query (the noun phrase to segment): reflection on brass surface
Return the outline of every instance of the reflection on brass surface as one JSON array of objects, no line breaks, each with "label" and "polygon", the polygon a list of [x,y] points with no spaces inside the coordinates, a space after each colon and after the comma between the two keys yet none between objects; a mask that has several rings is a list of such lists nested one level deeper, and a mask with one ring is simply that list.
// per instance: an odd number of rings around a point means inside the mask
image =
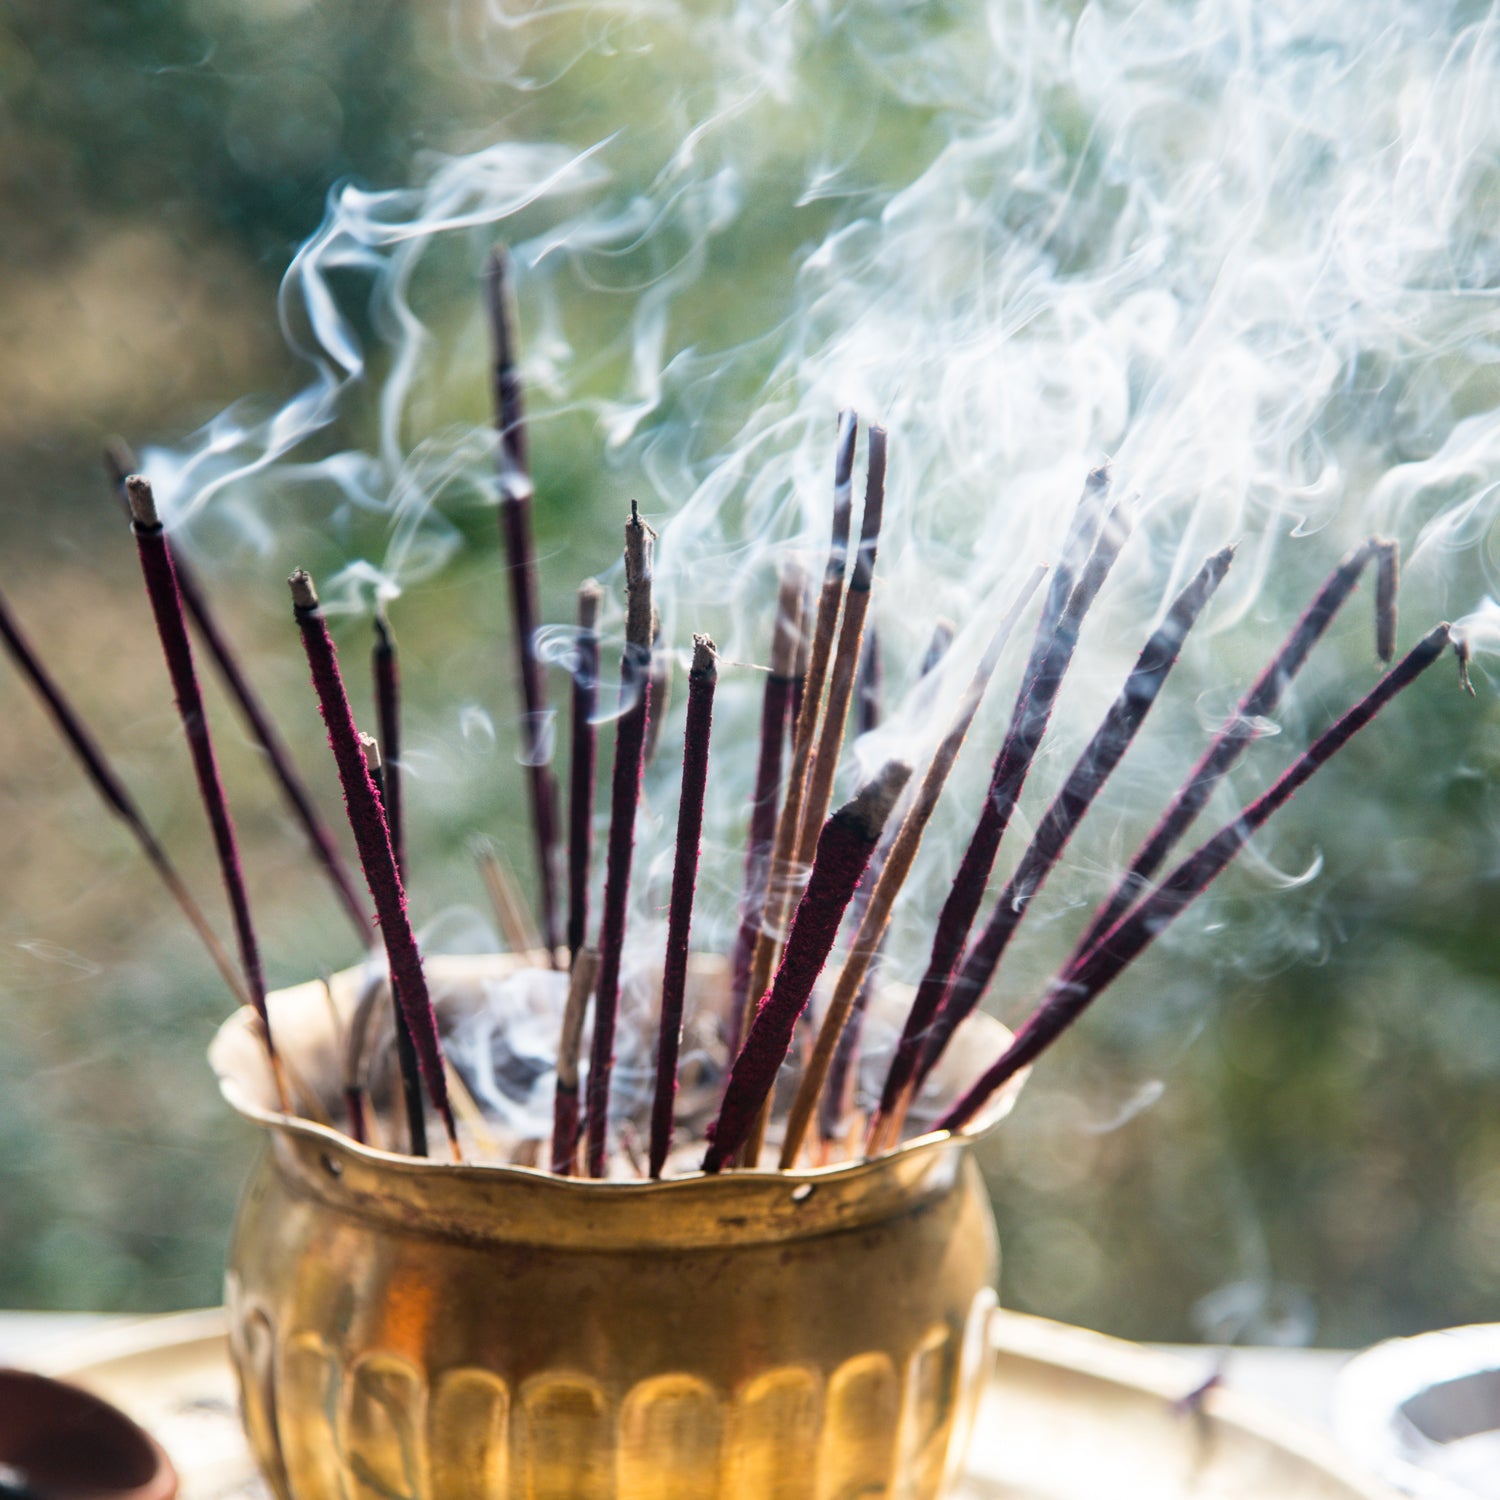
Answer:
[{"label": "reflection on brass surface", "polygon": [[215,1048],[229,1100],[268,1131],[268,1145],[242,1200],[227,1276],[231,1352],[241,1383],[247,1435],[263,1473],[281,1500],[910,1500],[936,1500],[956,1476],[983,1380],[997,1255],[992,1216],[965,1139],[931,1135],[875,1162],[790,1174],[747,1172],[646,1183],[578,1181],[521,1168],[416,1162],[363,1148],[324,1128],[281,1118],[256,1105]]}]

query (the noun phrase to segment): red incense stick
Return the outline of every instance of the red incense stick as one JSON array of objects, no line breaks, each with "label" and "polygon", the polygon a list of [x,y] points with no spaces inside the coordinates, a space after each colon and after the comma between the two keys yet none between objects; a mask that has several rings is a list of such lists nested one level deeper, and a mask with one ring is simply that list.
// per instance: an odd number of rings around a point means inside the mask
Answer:
[{"label": "red incense stick", "polygon": [[782,567],[771,653],[771,665],[763,696],[758,756],[747,841],[739,926],[731,961],[731,990],[727,1037],[729,1058],[736,1056],[746,1027],[752,957],[762,925],[782,777],[783,751],[801,634],[801,617],[807,579],[802,564],[792,560]]},{"label": "red incense stick", "polygon": [[267,1047],[275,1056],[266,1007],[264,977],[233,825],[218,770],[171,557],[149,482],[141,476],[130,476],[125,482],[133,519],[132,526],[146,588],[194,768],[199,791],[210,824],[237,937],[242,966],[251,1000],[267,1031]]},{"label": "red incense stick", "polygon": [[1134,739],[1178,659],[1186,637],[1229,569],[1235,550],[1230,546],[1210,557],[1172,605],[1162,625],[1149,637],[1120,693],[1044,815],[1031,842],[1000,895],[987,926],[970,951],[928,1033],[911,1088],[918,1088],[938,1061],[957,1027],[974,1010],[991,981],[1009,942],[1082,819]]},{"label": "red incense stick", "polygon": [[695,634],[692,664],[690,668],[681,790],[672,885],[670,897],[649,1156],[649,1176],[659,1179],[671,1146],[692,914],[699,860],[718,658],[712,640]]},{"label": "red incense stick", "polygon": [[[249,681],[235,651],[209,605],[206,594],[193,569],[168,543],[181,601],[231,699],[237,704],[247,727],[266,757],[266,762],[293,815],[302,826],[310,846],[366,947],[375,940],[366,908],[358,896],[336,842],[316,807],[272,718]],[[106,463],[117,494],[129,509],[125,485],[133,467],[132,456],[122,443],[112,443],[106,451]]]},{"label": "red incense stick", "polygon": [[313,579],[300,568],[289,579],[296,617],[342,787],[351,828],[374,903],[391,975],[393,995],[409,1026],[423,1080],[444,1125],[455,1160],[462,1160],[449,1098],[435,1013],[430,998],[383,809],[367,765],[340,671],[336,649],[320,609]]},{"label": "red incense stick", "polygon": [[533,487],[530,475],[523,392],[515,357],[516,346],[508,253],[497,246],[489,259],[486,287],[494,355],[492,382],[496,426],[498,432],[499,520],[506,551],[506,571],[510,587],[517,668],[524,710],[522,737],[529,779],[543,939],[549,954],[555,953],[559,940],[554,864],[557,844],[557,803],[545,733],[547,711],[544,675],[534,642],[539,622],[537,571],[530,519]]},{"label": "red incense stick", "polygon": [[1376,647],[1386,661],[1394,647],[1397,551],[1394,543],[1374,538],[1354,548],[1332,571],[1280,647],[1240,701],[1234,713],[1212,740],[1093,918],[1080,942],[1089,947],[1113,925],[1147,885],[1220,783],[1260,733],[1260,722],[1275,712],[1284,693],[1357,584],[1366,566],[1373,560],[1377,565]]},{"label": "red incense stick", "polygon": [[1152,941],[1206,889],[1272,815],[1391,700],[1437,660],[1452,639],[1449,625],[1438,625],[1362,699],[1307,749],[1270,788],[1203,844],[1089,949],[1077,948],[1073,957],[1050,985],[1046,996],[1017,1034],[1011,1046],[939,1122],[938,1129],[957,1130],[968,1122],[1001,1085],[1053,1043]]},{"label": "red incense stick", "polygon": [[404,835],[402,783],[399,760],[401,745],[399,659],[387,618],[381,609],[374,616],[375,641],[372,652],[372,672],[374,682],[377,730],[381,761],[379,786],[397,868],[404,883],[408,879]]},{"label": "red incense stick", "polygon": [[0,596],[0,638],[19,670],[30,682],[64,739],[68,742],[102,800],[120,818],[198,936],[239,1005],[251,1004],[239,972],[179,873],[149,827],[136,802],[109,763],[104,752],[41,661],[14,618],[4,598]]},{"label": "red incense stick", "polygon": [[580,587],[578,595],[578,635],[572,670],[568,869],[569,907],[567,941],[571,964],[584,944],[587,933],[589,884],[593,839],[593,806],[595,790],[598,733],[596,723],[599,671],[599,640],[596,623],[603,591],[595,580],[589,578]]},{"label": "red incense stick", "polygon": [[811,873],[793,919],[784,953],[771,988],[761,1002],[744,1044],[734,1063],[703,1166],[705,1171],[717,1173],[746,1141],[770,1098],[797,1024],[835,940],[846,909],[910,773],[910,766],[893,760],[850,801],[831,815],[820,835]]},{"label": "red incense stick", "polygon": [[1074,654],[1082,622],[1128,536],[1128,522],[1117,506],[1099,527],[1092,553],[1050,629],[1043,632],[1059,592],[1057,573],[1072,575],[1070,555],[1081,536],[1093,534],[1092,514],[1102,502],[1106,476],[1097,470],[1090,478],[1061,561],[1054,571],[1041,623],[1018,692],[1010,724],[994,765],[989,790],[973,834],[938,918],[928,965],[916,993],[883,1088],[880,1104],[871,1128],[872,1143],[900,1123],[893,1116],[917,1068],[925,1035],[940,1007],[978,911],[1004,833],[1046,729],[1061,683]]},{"label": "red incense stick", "polygon": [[599,946],[600,960],[587,1096],[587,1172],[592,1177],[604,1177],[607,1168],[608,1108],[629,886],[634,845],[634,828],[643,771],[644,743],[650,691],[652,530],[641,520],[635,501],[625,528],[626,622],[621,671],[621,696],[626,707],[617,722],[604,893]]}]

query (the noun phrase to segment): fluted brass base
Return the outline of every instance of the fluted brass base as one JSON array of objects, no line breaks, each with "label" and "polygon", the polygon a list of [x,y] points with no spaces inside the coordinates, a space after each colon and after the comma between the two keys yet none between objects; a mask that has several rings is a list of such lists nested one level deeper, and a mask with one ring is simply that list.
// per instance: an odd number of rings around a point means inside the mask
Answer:
[{"label": "fluted brass base", "polygon": [[226,1096],[271,1135],[241,1206],[230,1257],[228,1302],[247,1430],[262,1470],[281,1500],[646,1500],[788,1500],[884,1496],[935,1500],[958,1471],[984,1375],[998,1253],[990,1210],[965,1139],[932,1135],[878,1161],[794,1174],[748,1172],[634,1183],[564,1180],[522,1168],[416,1162],[360,1147],[327,1128],[271,1114],[239,1088],[218,1047]]}]

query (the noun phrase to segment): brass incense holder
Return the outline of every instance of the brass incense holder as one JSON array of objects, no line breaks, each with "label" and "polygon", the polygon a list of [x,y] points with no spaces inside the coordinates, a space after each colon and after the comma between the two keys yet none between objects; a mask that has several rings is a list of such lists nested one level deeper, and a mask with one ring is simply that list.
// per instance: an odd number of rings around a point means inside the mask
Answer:
[{"label": "brass incense holder", "polygon": [[[272,1080],[247,1012],[223,1027],[211,1055],[229,1104],[268,1133],[267,1147],[244,1195],[230,1253],[226,1295],[247,1431],[262,1471],[281,1500],[589,1500],[606,1497],[940,1497],[959,1472],[988,1363],[998,1248],[990,1210],[966,1137],[932,1133],[878,1159],[798,1172],[735,1172],[630,1182],[562,1178],[528,1168],[415,1160],[359,1145],[330,1127],[276,1113]],[[325,1087],[360,981],[355,970],[332,981],[333,1006],[319,984],[273,996],[272,1024],[306,1085]],[[431,961],[441,1017],[472,980],[519,962],[501,959]],[[978,1017],[957,1064],[968,1073],[1004,1048],[1004,1028]],[[722,989],[722,968],[700,964],[695,984]],[[987,1127],[1010,1105],[1009,1095],[981,1123]]]}]

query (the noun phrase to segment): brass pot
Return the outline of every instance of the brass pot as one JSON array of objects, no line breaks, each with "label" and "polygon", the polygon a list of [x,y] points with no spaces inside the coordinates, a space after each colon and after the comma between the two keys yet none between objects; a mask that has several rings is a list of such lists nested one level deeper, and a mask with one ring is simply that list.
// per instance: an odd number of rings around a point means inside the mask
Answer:
[{"label": "brass pot", "polygon": [[[262,1470],[281,1500],[588,1500],[939,1497],[960,1467],[987,1359],[998,1251],[991,1212],[966,1138],[931,1133],[878,1160],[792,1173],[738,1172],[630,1182],[563,1179],[525,1167],[423,1162],[360,1146],[332,1129],[270,1109],[269,1080],[244,1015],[225,1023],[212,1055],[227,1100],[270,1137],[243,1198],[230,1252],[226,1292],[247,1432]],[[317,1030],[330,1007],[309,985],[277,996],[272,1019]],[[332,1036],[288,1051],[308,1079],[335,1050]],[[452,983],[506,960],[433,961]],[[981,1020],[984,1062],[1003,1043],[1000,1027]],[[334,980],[335,1010],[347,1013],[356,979]]]}]

